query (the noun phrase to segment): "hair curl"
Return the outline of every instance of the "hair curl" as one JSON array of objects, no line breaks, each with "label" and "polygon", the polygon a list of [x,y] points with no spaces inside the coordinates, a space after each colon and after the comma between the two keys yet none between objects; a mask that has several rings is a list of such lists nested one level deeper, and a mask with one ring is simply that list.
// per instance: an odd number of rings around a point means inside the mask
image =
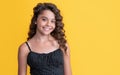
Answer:
[{"label": "hair curl", "polygon": [[37,27],[35,23],[38,17],[38,15],[42,13],[42,11],[47,10],[48,10],[52,11],[55,15],[56,23],[55,21],[56,25],[55,23],[56,26],[53,32],[51,32],[51,35],[57,40],[60,47],[61,48],[65,50],[66,53],[67,48],[66,44],[67,40],[64,38],[66,37],[65,34],[65,30],[63,29],[64,27],[63,21],[62,23],[63,18],[60,13],[60,11],[56,6],[55,4],[49,3],[38,3],[33,9],[33,17],[32,17],[29,29],[28,36],[27,40],[31,39],[36,33],[36,29]]}]

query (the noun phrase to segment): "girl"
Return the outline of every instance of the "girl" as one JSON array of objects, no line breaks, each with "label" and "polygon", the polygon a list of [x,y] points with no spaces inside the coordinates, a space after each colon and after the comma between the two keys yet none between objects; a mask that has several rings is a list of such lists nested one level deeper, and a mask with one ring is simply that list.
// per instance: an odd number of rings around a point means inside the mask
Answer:
[{"label": "girl", "polygon": [[72,75],[70,63],[70,50],[66,40],[65,37],[64,28],[63,30],[64,25],[62,21],[62,17],[60,13],[60,11],[56,6],[55,4],[49,3],[38,3],[33,9],[33,17],[32,17],[29,31],[27,41],[20,45],[18,52],[18,75],[27,75],[27,63],[30,67],[30,74],[33,75]]}]

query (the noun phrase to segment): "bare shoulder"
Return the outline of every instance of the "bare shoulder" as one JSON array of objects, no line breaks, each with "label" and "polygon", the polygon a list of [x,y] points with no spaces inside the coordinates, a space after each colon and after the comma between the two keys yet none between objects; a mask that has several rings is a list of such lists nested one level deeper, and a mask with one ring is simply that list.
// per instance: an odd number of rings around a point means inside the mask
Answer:
[{"label": "bare shoulder", "polygon": [[69,44],[67,43],[65,44],[68,49],[69,51],[70,49]]},{"label": "bare shoulder", "polygon": [[68,43],[65,44],[65,45],[67,48],[65,52],[63,48],[61,48],[64,54],[64,56],[70,56],[70,47]]},{"label": "bare shoulder", "polygon": [[18,54],[26,54],[24,55],[28,54],[29,51],[27,46],[25,42],[21,44],[18,49]]},{"label": "bare shoulder", "polygon": [[66,51],[67,55],[70,56],[70,47],[68,43],[66,43],[67,50]]}]

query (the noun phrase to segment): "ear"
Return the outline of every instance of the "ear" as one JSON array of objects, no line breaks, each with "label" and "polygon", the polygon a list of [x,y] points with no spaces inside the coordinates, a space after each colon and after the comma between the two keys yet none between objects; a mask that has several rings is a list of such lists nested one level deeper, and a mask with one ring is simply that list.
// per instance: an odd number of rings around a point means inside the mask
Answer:
[{"label": "ear", "polygon": [[35,23],[36,24],[37,24],[36,20]]}]

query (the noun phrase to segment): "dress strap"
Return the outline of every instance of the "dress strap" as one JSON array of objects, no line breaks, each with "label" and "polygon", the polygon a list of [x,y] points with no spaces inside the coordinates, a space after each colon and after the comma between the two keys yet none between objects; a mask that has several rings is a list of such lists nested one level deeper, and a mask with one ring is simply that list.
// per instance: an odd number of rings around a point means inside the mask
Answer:
[{"label": "dress strap", "polygon": [[31,49],[28,43],[29,42],[25,42],[29,50],[31,51]]}]

